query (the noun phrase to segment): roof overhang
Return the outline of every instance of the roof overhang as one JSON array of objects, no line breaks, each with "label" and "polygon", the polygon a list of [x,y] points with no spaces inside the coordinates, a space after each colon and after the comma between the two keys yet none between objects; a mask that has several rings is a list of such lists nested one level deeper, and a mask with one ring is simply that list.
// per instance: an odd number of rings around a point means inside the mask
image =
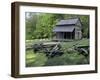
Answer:
[{"label": "roof overhang", "polygon": [[54,28],[53,31],[54,32],[73,32],[73,31],[75,27],[76,26],[66,26],[62,27],[64,26],[60,27],[58,27],[58,26]]}]

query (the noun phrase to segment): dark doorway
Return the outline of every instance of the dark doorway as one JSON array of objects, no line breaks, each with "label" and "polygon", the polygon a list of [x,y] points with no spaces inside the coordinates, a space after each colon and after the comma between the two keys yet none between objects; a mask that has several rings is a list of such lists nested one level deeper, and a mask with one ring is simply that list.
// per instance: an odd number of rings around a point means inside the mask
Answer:
[{"label": "dark doorway", "polygon": [[75,39],[75,28],[72,33],[72,39]]},{"label": "dark doorway", "polygon": [[63,33],[64,35],[64,39],[71,39],[71,32],[65,32]]}]

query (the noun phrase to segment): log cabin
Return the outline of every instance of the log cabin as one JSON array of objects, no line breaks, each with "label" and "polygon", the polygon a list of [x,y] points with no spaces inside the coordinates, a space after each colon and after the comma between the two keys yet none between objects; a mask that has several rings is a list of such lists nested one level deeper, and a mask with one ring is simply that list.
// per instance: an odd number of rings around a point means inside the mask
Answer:
[{"label": "log cabin", "polygon": [[80,19],[81,18],[70,18],[72,19],[60,20],[53,29],[53,31],[55,34],[54,39],[57,40],[75,40],[82,39],[82,25]]}]

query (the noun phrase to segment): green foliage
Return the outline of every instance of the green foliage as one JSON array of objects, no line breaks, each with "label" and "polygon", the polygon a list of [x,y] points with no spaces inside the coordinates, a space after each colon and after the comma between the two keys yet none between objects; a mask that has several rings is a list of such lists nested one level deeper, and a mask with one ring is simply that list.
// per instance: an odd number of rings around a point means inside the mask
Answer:
[{"label": "green foliage", "polygon": [[61,19],[76,18],[80,18],[82,25],[83,38],[84,37],[89,37],[89,16],[87,15],[80,15],[66,14],[57,14],[43,13],[36,13],[26,12],[26,38],[27,40],[38,39],[45,38],[49,38],[49,39],[53,37],[54,33],[53,34],[53,29],[58,21],[63,20]]},{"label": "green foliage", "polygon": [[45,64],[45,66],[49,66],[62,65],[74,65],[83,64],[87,64],[88,63],[86,58],[82,55],[81,54],[79,55],[77,51],[72,51],[69,55],[67,52],[63,54],[65,55],[55,57],[53,58],[48,59]]},{"label": "green foliage", "polygon": [[26,12],[25,15],[26,13],[26,20],[25,18],[26,22],[25,20],[26,24],[26,40],[30,40],[33,39],[33,35],[36,28],[37,20],[38,16],[34,13],[29,12],[31,13]]},{"label": "green foliage", "polygon": [[[90,56],[86,57],[78,52],[72,49],[74,44],[78,43],[78,45],[82,45],[86,46],[89,45],[89,40],[87,39],[82,39],[82,40],[67,42],[61,42],[62,49],[64,53],[64,54],[60,56],[56,56],[52,58],[48,58],[45,54],[46,53],[34,53],[33,50],[30,50],[26,51],[26,67],[30,67],[41,66],[50,66],[65,65],[74,65],[85,64],[89,64],[89,57]],[[26,45],[37,43],[40,43],[41,41],[38,40],[40,39],[36,40],[33,40],[27,41]],[[42,42],[47,42],[48,41],[44,41]]]},{"label": "green foliage", "polygon": [[81,20],[82,26],[83,30],[82,28],[83,33],[83,37],[89,38],[89,16],[81,16],[80,18]]},{"label": "green foliage", "polygon": [[42,14],[44,15],[39,15],[39,18],[36,25],[35,35],[33,36],[38,35],[35,37],[39,39],[42,38],[48,38],[52,35],[52,31],[51,33],[53,26],[53,25],[55,21],[53,21],[52,14]]},{"label": "green foliage", "polygon": [[42,38],[52,38],[53,34],[53,29],[55,25],[58,21],[58,20],[63,18],[63,17],[60,13],[59,15],[55,14],[49,14],[45,13],[37,16],[39,16],[39,19],[37,20],[36,29],[34,35],[35,36],[37,36],[35,37],[39,39]]},{"label": "green foliage", "polygon": [[30,51],[26,51],[26,67],[31,67],[35,66],[33,67],[38,66],[43,66],[47,60],[47,56],[46,58],[45,54],[41,53],[34,53],[31,49]]}]

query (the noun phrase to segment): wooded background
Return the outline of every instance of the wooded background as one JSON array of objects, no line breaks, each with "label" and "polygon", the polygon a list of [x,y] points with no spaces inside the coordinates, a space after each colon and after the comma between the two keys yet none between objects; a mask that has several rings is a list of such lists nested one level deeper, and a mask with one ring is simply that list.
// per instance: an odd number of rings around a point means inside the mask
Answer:
[{"label": "wooded background", "polygon": [[82,32],[83,38],[89,38],[89,16],[87,15],[80,15],[66,14],[58,14],[44,13],[29,12],[26,12],[25,15],[26,20],[25,18],[26,23],[25,21],[26,25],[26,40],[41,39],[48,38],[49,39],[53,37],[54,36],[53,29],[58,21],[65,19],[72,18],[80,18],[82,25]]}]

